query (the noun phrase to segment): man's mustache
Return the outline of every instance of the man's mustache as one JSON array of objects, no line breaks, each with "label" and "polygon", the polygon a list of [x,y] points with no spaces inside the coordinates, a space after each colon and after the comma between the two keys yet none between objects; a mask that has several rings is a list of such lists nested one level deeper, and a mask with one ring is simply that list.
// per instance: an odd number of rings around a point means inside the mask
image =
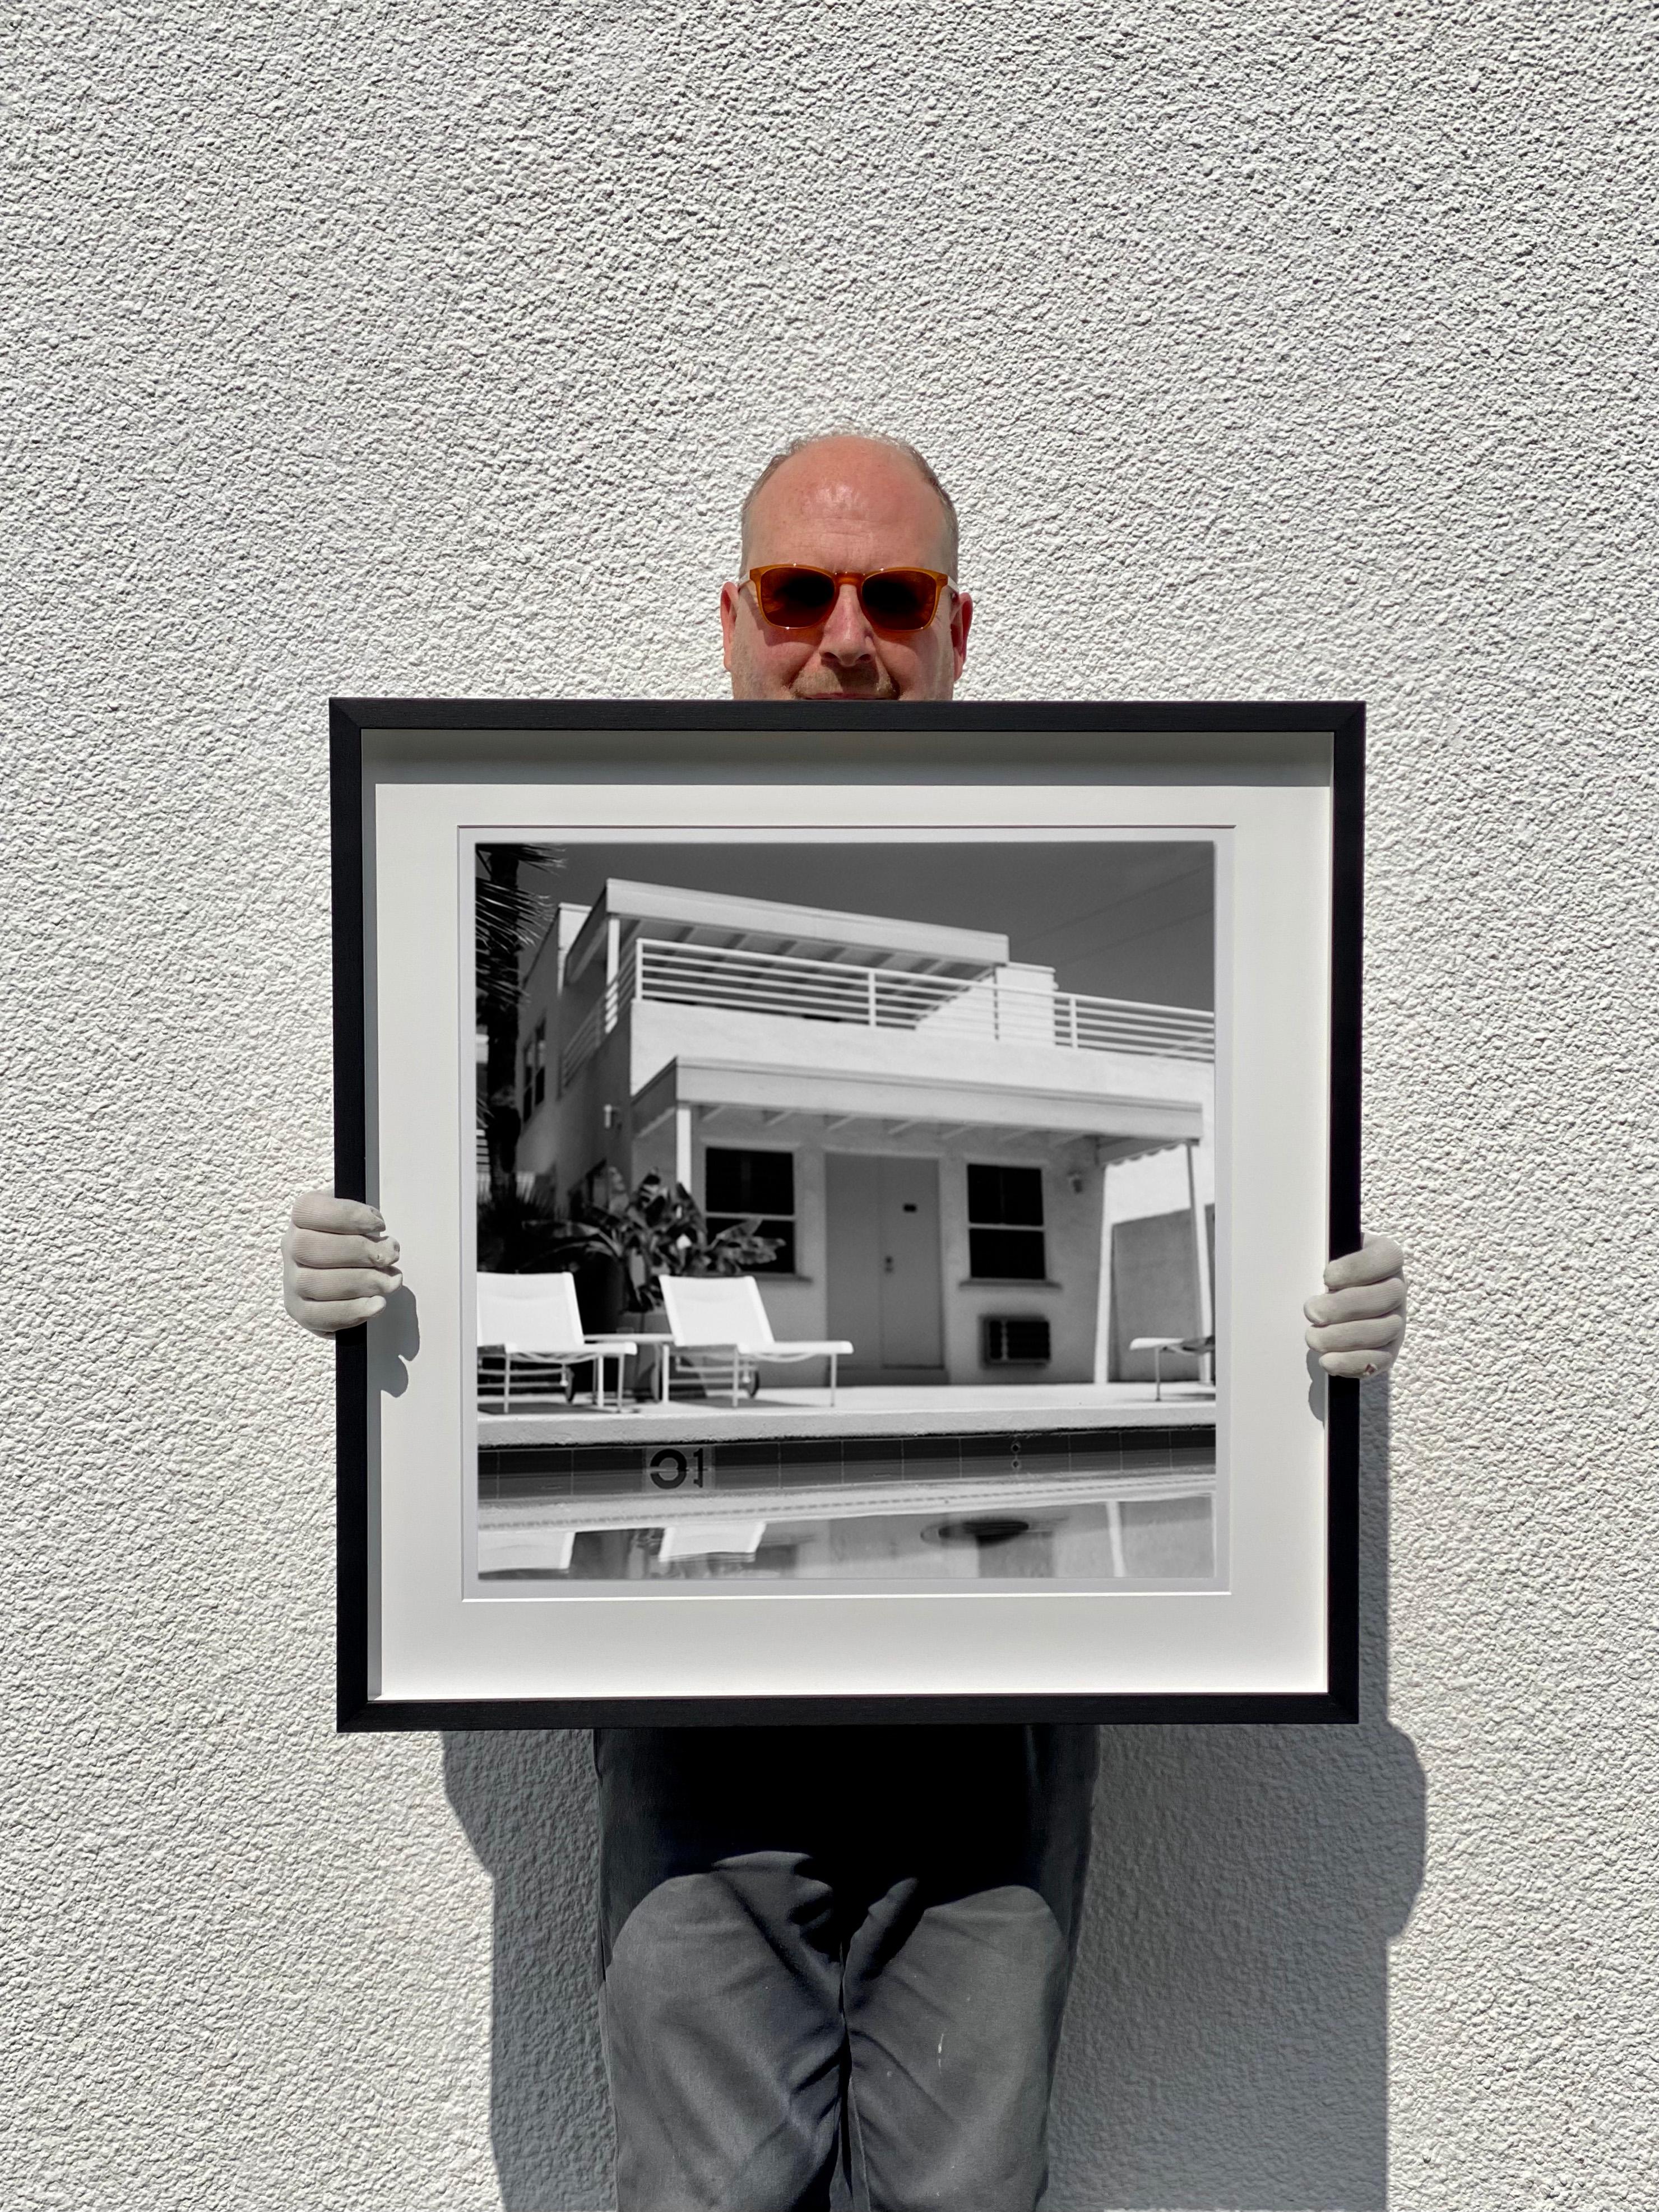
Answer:
[{"label": "man's mustache", "polygon": [[894,699],[899,696],[897,687],[885,670],[877,667],[841,677],[823,670],[805,672],[791,686],[792,696],[800,699],[823,698]]}]

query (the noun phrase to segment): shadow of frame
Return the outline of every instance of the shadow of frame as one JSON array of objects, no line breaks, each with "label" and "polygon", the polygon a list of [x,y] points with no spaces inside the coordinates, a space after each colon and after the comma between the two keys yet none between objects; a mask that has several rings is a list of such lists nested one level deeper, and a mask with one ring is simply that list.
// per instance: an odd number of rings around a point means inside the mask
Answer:
[{"label": "shadow of frame", "polygon": [[[1425,1780],[1410,1741],[1387,1721],[1389,1383],[1365,1392],[1361,1434],[1362,1720],[1354,1728],[1121,1729],[1105,1731],[1089,1894],[1054,2102],[1049,2212],[1186,2207],[1381,2212],[1387,2201],[1387,1961],[1420,1885],[1425,1835]],[[446,1791],[495,1887],[491,2130],[504,2212],[546,2212],[611,2203],[611,2140],[597,2022],[594,1922],[596,1839],[591,1743],[586,1732],[448,1734],[443,1741]]]},{"label": "shadow of frame", "polygon": [[494,1882],[490,2138],[505,2212],[566,2212],[611,2204],[613,2142],[598,2026],[596,1910],[597,1833],[592,1740],[586,1730],[448,1732],[443,1738],[444,1787],[475,1852]]}]

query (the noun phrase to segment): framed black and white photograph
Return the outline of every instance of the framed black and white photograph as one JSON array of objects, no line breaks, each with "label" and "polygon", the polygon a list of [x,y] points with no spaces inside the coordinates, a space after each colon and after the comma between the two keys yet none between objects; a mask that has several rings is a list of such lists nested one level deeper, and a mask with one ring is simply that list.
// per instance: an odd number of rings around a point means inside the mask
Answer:
[{"label": "framed black and white photograph", "polygon": [[349,1727],[817,1717],[1341,1718],[1353,1712],[1355,1385],[1327,1378],[1304,1350],[1300,1309],[1328,1255],[1356,1244],[1362,713],[1354,706],[757,706],[346,701],[334,707],[337,1186],[398,1221],[405,1281],[381,1316],[340,1343],[341,1720]]}]

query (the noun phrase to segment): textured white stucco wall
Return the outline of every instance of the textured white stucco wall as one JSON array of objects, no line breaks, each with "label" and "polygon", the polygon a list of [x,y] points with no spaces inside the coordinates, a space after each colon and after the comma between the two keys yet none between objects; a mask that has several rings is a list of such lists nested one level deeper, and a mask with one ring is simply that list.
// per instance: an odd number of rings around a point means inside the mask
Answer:
[{"label": "textured white stucco wall", "polygon": [[1367,1212],[1408,1242],[1419,1291],[1410,1361],[1368,1417],[1368,1720],[1357,1732],[1121,1733],[1108,1742],[1094,1893],[1055,2112],[1056,2207],[1634,2208],[1655,2203],[1655,1050],[1653,16],[1631,5],[930,5],[879,10],[416,0],[386,8],[47,3],[14,21],[4,83],[13,382],[6,413],[4,1239],[6,2088],[0,2154],[9,2204],[368,2212],[609,2204],[606,2127],[589,2000],[591,1819],[580,1738],[349,1740],[331,1735],[330,1358],[280,1321],[273,1253],[286,1195],[329,1162],[324,698],[333,692],[719,694],[713,595],[747,476],[786,434],[845,417],[915,434],[959,492],[979,620],[966,696],[1364,695],[1373,709]]}]

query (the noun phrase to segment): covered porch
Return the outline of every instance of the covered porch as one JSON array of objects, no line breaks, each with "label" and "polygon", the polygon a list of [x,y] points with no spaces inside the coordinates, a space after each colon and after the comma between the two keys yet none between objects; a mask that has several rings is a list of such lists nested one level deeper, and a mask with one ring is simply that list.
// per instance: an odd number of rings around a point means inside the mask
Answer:
[{"label": "covered porch", "polygon": [[[1098,1058],[1080,1079],[1053,1080],[1053,1060],[1012,1080],[1006,1066],[860,1069],[679,1053],[659,1067],[629,1103],[632,1173],[653,1169],[704,1198],[703,1165],[712,1149],[789,1154],[797,1209],[789,1271],[757,1278],[776,1335],[850,1340],[856,1351],[842,1366],[845,1382],[892,1392],[908,1386],[1018,1385],[1023,1362],[1035,1390],[1106,1384],[1112,1368],[1111,1217],[1106,1182],[1114,1168],[1159,1153],[1180,1154],[1194,1259],[1209,1316],[1208,1252],[1194,1157],[1206,1133],[1205,1103],[1179,1079],[1157,1096],[1141,1061],[1134,1086],[1103,1085]],[[1035,1232],[1021,1245],[975,1197],[1000,1177],[1005,1190],[1024,1177]],[[989,1248],[1029,1250],[1029,1264],[985,1257]]]}]

